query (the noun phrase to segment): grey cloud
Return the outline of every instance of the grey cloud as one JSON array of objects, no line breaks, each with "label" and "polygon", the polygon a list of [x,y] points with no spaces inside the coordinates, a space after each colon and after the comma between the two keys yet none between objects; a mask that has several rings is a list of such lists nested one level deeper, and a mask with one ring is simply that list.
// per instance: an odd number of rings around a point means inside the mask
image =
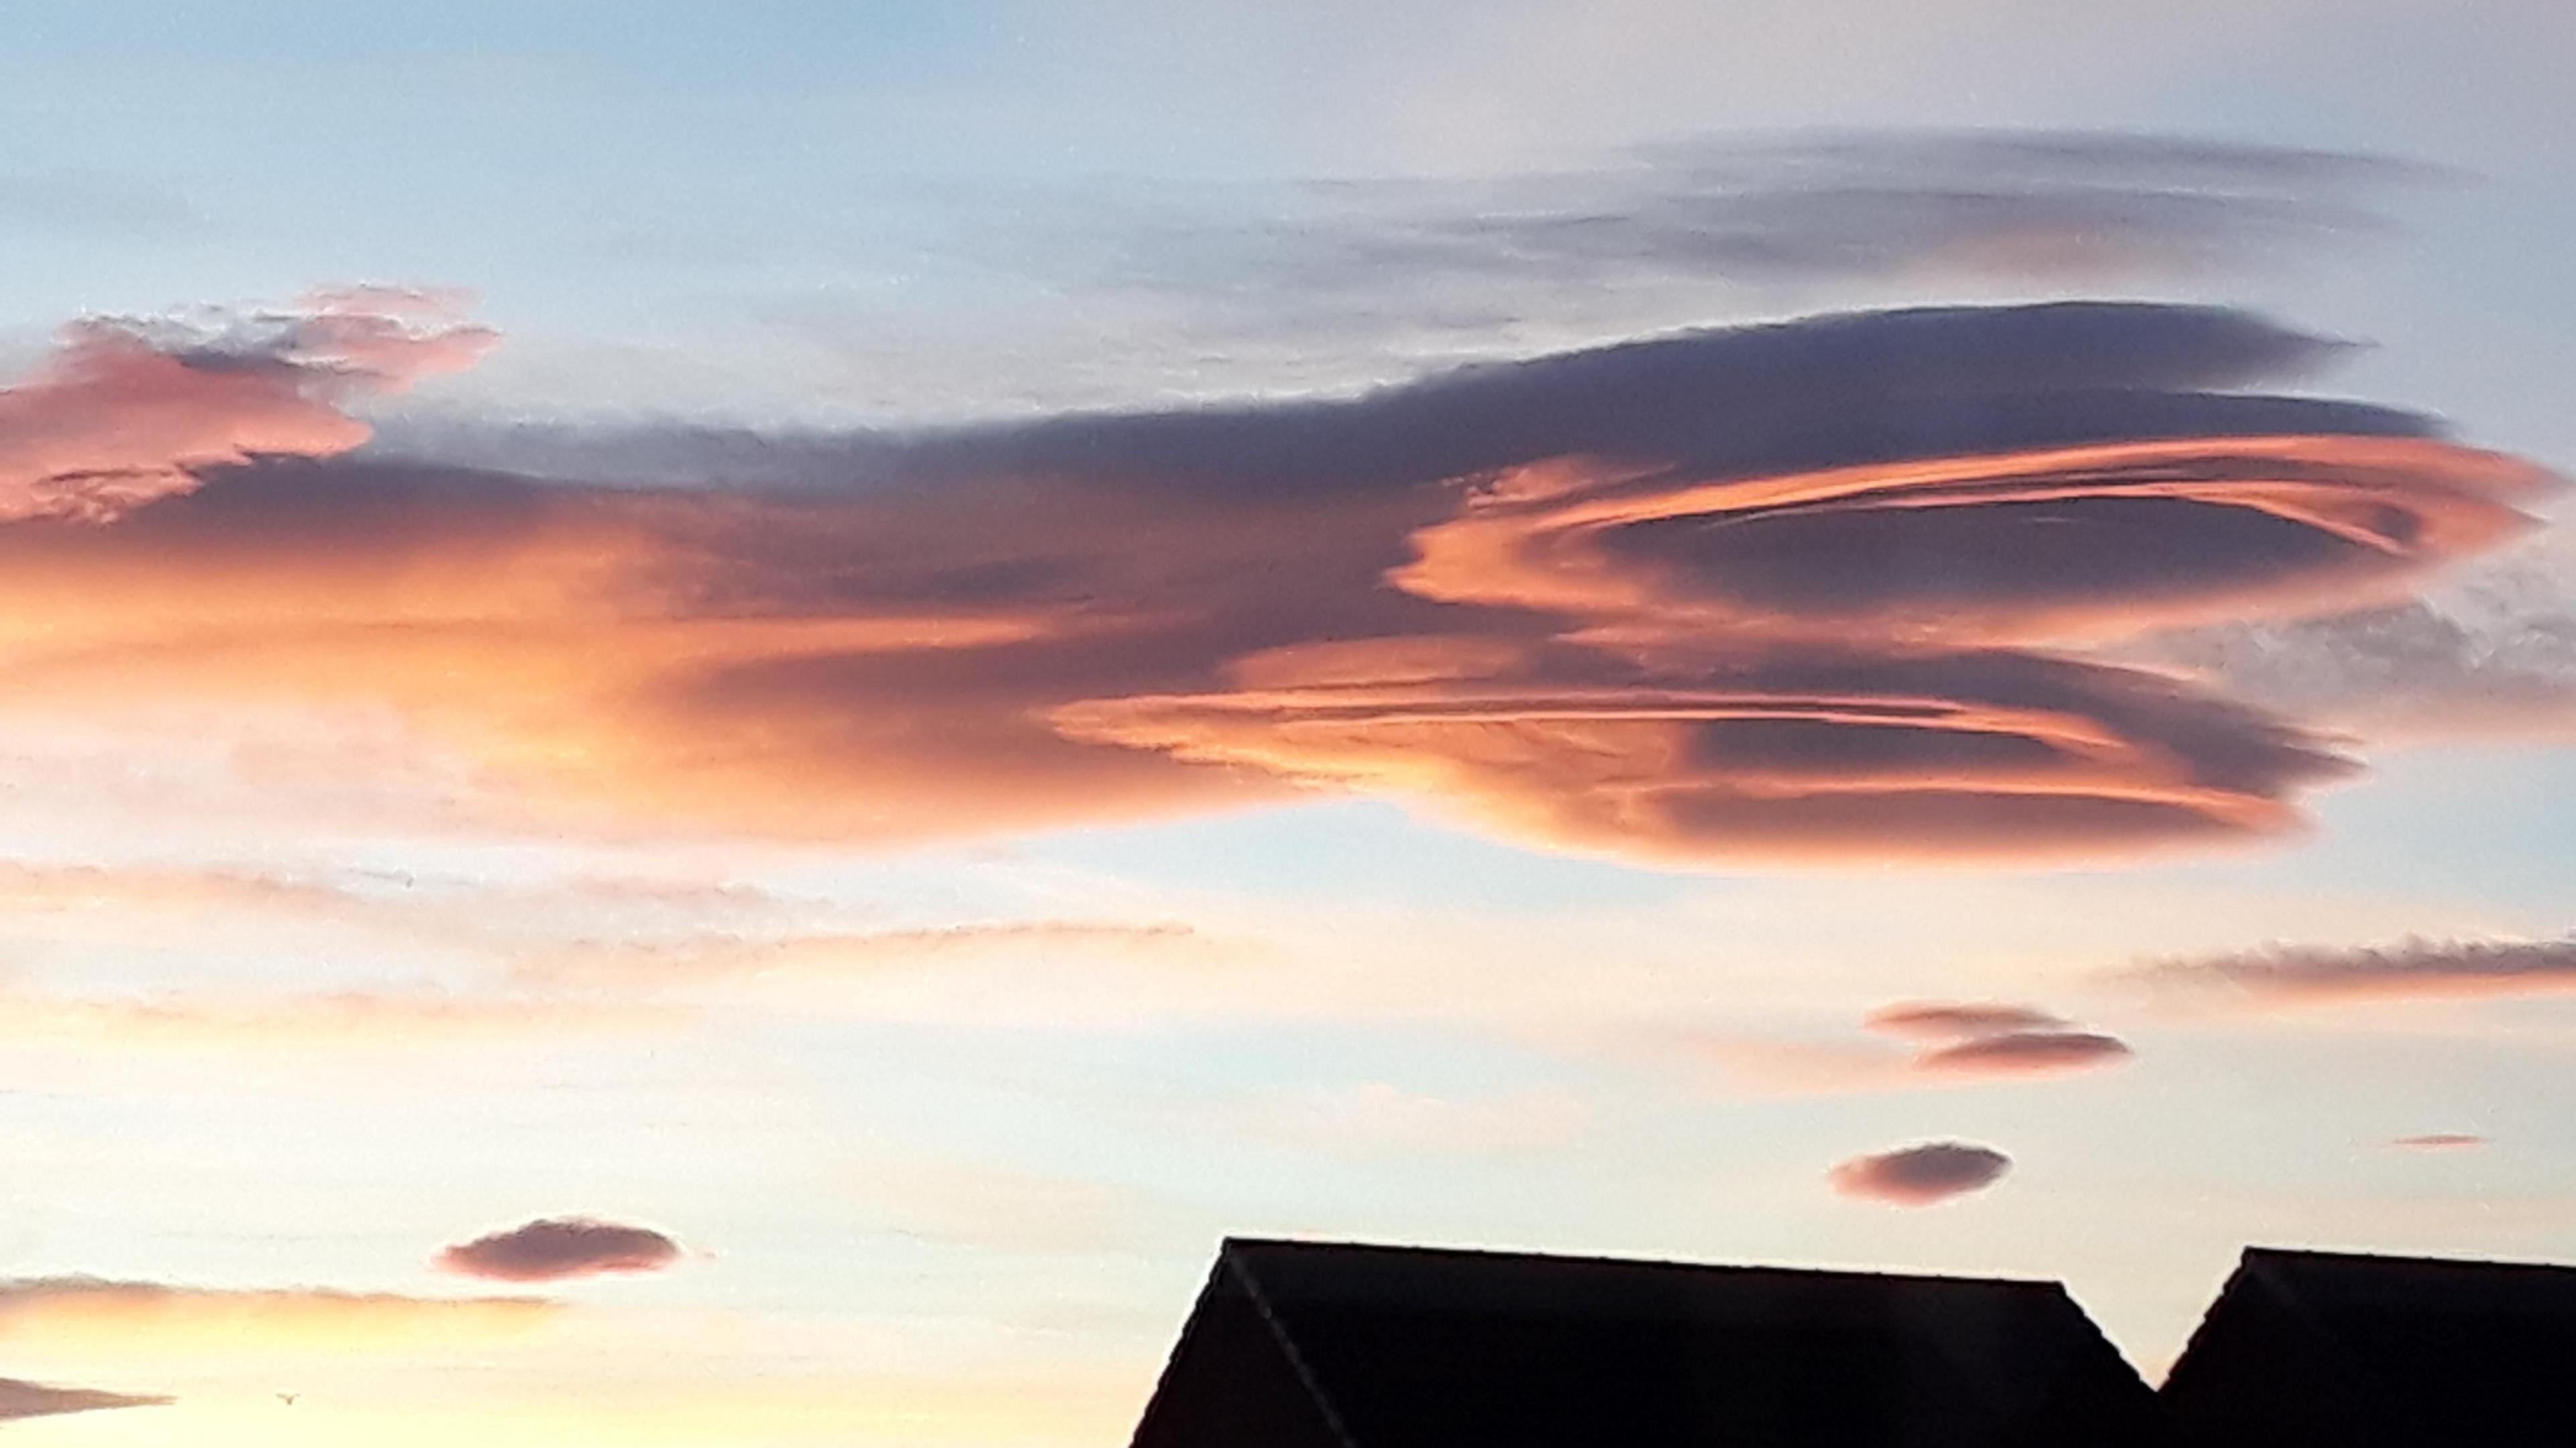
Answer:
[{"label": "grey cloud", "polygon": [[1833,1188],[1841,1194],[1907,1207],[1927,1206],[1989,1187],[2010,1171],[2011,1157],[1986,1146],[1942,1140],[1849,1159],[1835,1166],[1828,1175]]},{"label": "grey cloud", "polygon": [[2446,177],[2432,168],[2374,156],[2137,133],[1974,131],[1699,137],[1640,149],[1585,167],[1502,177],[1347,180],[1213,196],[1166,191],[1093,201],[1087,224],[1074,227],[1075,257],[1091,258],[1087,282],[1179,294],[1221,309],[1285,308],[1312,321],[1381,313],[1469,331],[1620,288],[1801,283],[1921,274],[2029,279],[2184,273],[2285,261],[2386,227],[2381,209],[2394,194]]},{"label": "grey cloud", "polygon": [[2408,940],[2391,946],[2349,947],[2274,945],[2251,951],[2154,961],[2137,969],[2136,977],[2155,986],[2224,990],[2264,1003],[2290,1004],[2361,999],[2463,997],[2576,990],[2576,936],[2534,940]]},{"label": "grey cloud", "polygon": [[2561,734],[2576,728],[2576,602],[2547,590],[2527,590],[2480,608],[2476,599],[2409,602],[2305,621],[2225,624],[2144,640],[2137,657],[2188,668],[2251,702],[2361,728],[2413,735]]},{"label": "grey cloud", "polygon": [[544,1218],[444,1248],[435,1259],[441,1268],[464,1275],[515,1282],[552,1281],[599,1274],[659,1271],[675,1263],[680,1255],[679,1243],[659,1231],[584,1217]]}]

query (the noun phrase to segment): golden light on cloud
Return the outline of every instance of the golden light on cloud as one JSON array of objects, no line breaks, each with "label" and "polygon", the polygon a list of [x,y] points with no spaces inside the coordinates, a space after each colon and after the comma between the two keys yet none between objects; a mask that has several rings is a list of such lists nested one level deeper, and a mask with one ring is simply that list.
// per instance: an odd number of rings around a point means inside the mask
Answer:
[{"label": "golden light on cloud", "polygon": [[1688,471],[1559,459],[1506,473],[1484,486],[1459,516],[1415,533],[1416,560],[1392,575],[1406,590],[1446,601],[1534,607],[1603,622],[1845,638],[1855,626],[1895,642],[2005,643],[2115,636],[2157,626],[2352,606],[2434,564],[2491,548],[2533,525],[2514,505],[2550,490],[2545,471],[2501,455],[2420,437],[2286,436],[2166,439],[1868,464],[1785,476],[1700,478]]},{"label": "golden light on cloud", "polygon": [[[388,711],[408,733],[424,789],[492,827],[524,833],[657,828],[893,844],[1258,802],[1316,786],[1400,794],[1525,841],[1688,864],[1773,857],[2064,858],[2276,835],[2297,826],[2303,794],[2350,772],[2334,742],[2177,675],[2117,666],[2075,650],[2208,619],[2293,616],[2401,597],[2426,571],[2514,537],[2552,479],[2531,465],[2434,438],[2424,420],[2352,404],[2198,390],[2315,354],[2317,340],[2209,309],[2077,304],[1865,314],[1677,336],[1430,378],[1362,396],[748,447],[758,486],[621,484],[613,474],[558,478],[380,459],[311,456],[214,469],[99,526],[35,517],[0,527],[0,721],[119,721],[195,710]],[[339,338],[360,299],[320,303],[313,338]],[[333,761],[270,755],[271,774],[328,777]]]},{"label": "golden light on cloud", "polygon": [[306,1355],[479,1346],[527,1339],[545,1329],[561,1309],[552,1301],[531,1297],[427,1297],[308,1288],[260,1289],[206,1287],[80,1277],[0,1280],[0,1346],[17,1346],[49,1356],[111,1360]]}]

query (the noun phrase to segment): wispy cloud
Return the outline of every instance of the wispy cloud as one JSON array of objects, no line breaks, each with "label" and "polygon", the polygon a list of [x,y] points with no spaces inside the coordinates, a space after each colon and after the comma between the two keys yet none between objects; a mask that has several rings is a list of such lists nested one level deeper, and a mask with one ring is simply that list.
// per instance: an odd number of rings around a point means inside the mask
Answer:
[{"label": "wispy cloud", "polygon": [[2412,939],[2391,945],[2346,947],[2274,945],[2247,951],[2149,962],[2137,968],[2131,977],[2147,985],[2190,992],[2206,992],[2256,1005],[2290,1005],[2378,999],[2497,996],[2576,990],[2576,938],[2526,940]]},{"label": "wispy cloud", "polygon": [[[2390,229],[2389,206],[2449,177],[2433,168],[2376,156],[2140,133],[1993,130],[1704,135],[1607,155],[1594,163],[1513,175],[1318,180],[1269,187],[1089,186],[1080,195],[992,197],[1019,226],[980,228],[973,203],[946,195],[947,247],[1104,304],[1127,298],[1161,302],[1196,337],[1295,336],[1312,351],[1363,338],[1385,345],[1475,342],[1530,331],[1632,328],[1640,304],[1665,317],[1821,285],[1908,281],[1920,287],[2003,281],[2039,288],[2266,267],[2307,260]],[[1043,253],[1012,240],[1032,212],[1049,216]]]},{"label": "wispy cloud", "polygon": [[2411,1151],[2448,1151],[2481,1149],[2491,1144],[2488,1137],[2469,1133],[2441,1132],[2395,1138],[2386,1144],[2392,1148]]},{"label": "wispy cloud", "polygon": [[1992,1148],[1956,1141],[1941,1141],[1910,1146],[1849,1159],[1836,1165],[1828,1175],[1832,1188],[1840,1194],[1905,1207],[1929,1206],[1992,1186],[2011,1169],[2011,1157]]}]

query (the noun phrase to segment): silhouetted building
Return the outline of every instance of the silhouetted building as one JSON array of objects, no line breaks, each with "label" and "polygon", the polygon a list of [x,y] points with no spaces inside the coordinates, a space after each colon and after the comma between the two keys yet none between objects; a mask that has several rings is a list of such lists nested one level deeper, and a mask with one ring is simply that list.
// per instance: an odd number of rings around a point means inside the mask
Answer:
[{"label": "silhouetted building", "polygon": [[2119,1448],[2161,1442],[2158,1401],[2058,1283],[1870,1274],[1231,1239],[1225,1244],[1134,1437],[1135,1448],[1983,1448]]},{"label": "silhouetted building", "polygon": [[2329,1444],[2344,1448],[2563,1448],[2576,1443],[2576,1268],[2250,1248],[2172,1370],[2161,1393],[2176,1424],[2196,1448]]}]

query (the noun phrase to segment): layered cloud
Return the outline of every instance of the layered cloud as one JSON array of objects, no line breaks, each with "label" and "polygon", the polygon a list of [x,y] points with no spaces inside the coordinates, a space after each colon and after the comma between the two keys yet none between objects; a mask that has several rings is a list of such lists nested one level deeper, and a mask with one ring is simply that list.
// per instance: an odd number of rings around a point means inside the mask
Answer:
[{"label": "layered cloud", "polygon": [[2134,1054],[2125,1041],[2033,1006],[1999,1002],[1906,1002],[1871,1013],[1862,1023],[1869,1029],[1916,1042],[1910,1051],[1894,1043],[1832,1039],[1769,1039],[1688,1034],[1659,1036],[1662,1045],[1715,1065],[1735,1087],[1792,1094],[1839,1094],[1912,1090],[2076,1073],[2121,1064]]},{"label": "layered cloud", "polygon": [[1265,189],[1087,186],[1076,196],[1011,195],[1014,236],[1032,213],[1048,216],[1046,250],[1032,254],[981,233],[943,239],[991,265],[1077,288],[1095,304],[1145,300],[1180,308],[1197,333],[1243,342],[1291,335],[1316,352],[1365,338],[1384,345],[1635,325],[1635,315],[1705,309],[1714,297],[1775,296],[1822,284],[2071,286],[2142,275],[2162,277],[2303,261],[2387,228],[2386,206],[2440,176],[2429,168],[2365,155],[2141,134],[1991,130],[1712,135],[1665,142],[1539,173],[1325,180]]},{"label": "layered cloud", "polygon": [[[2097,651],[2176,625],[2303,615],[2404,598],[2426,572],[2515,536],[2549,479],[2521,463],[2440,440],[2426,420],[2373,406],[2236,390],[2332,358],[2337,346],[2233,312],[2132,303],[1866,313],[1699,332],[1447,373],[1353,397],[1070,417],[922,433],[769,438],[678,430],[450,433],[431,456],[174,462],[187,481],[100,528],[45,514],[0,527],[0,712],[100,720],[215,707],[399,712],[489,812],[552,829],[660,823],[859,841],[905,841],[1258,802],[1317,788],[1389,792],[1521,840],[1681,863],[1813,857],[2111,856],[2292,830],[2303,794],[2354,767],[2330,738],[2166,672],[2106,662]],[[231,349],[289,368],[390,379],[471,347],[408,318],[431,298],[335,296]],[[117,335],[180,369],[212,343],[154,349],[140,324]]]},{"label": "layered cloud", "polygon": [[1992,1186],[2011,1169],[2011,1157],[1990,1147],[1942,1140],[1849,1159],[1834,1166],[1827,1177],[1835,1192],[1907,1208],[1931,1205]]},{"label": "layered cloud", "polygon": [[107,1409],[168,1405],[173,1400],[165,1396],[136,1395],[91,1389],[67,1388],[13,1379],[0,1379],[0,1422]]},{"label": "layered cloud", "polygon": [[2289,1005],[2378,999],[2455,998],[2576,991],[2576,938],[2527,940],[2410,940],[2387,946],[2336,947],[2277,945],[2251,951],[2151,962],[2136,971],[2134,977],[2154,986],[2189,992],[2209,992],[2259,1005]]},{"label": "layered cloud", "polygon": [[678,1261],[682,1249],[673,1238],[652,1229],[582,1216],[539,1219],[444,1248],[435,1260],[442,1269],[463,1275],[514,1282],[544,1282],[607,1274],[628,1274],[661,1271]]}]

